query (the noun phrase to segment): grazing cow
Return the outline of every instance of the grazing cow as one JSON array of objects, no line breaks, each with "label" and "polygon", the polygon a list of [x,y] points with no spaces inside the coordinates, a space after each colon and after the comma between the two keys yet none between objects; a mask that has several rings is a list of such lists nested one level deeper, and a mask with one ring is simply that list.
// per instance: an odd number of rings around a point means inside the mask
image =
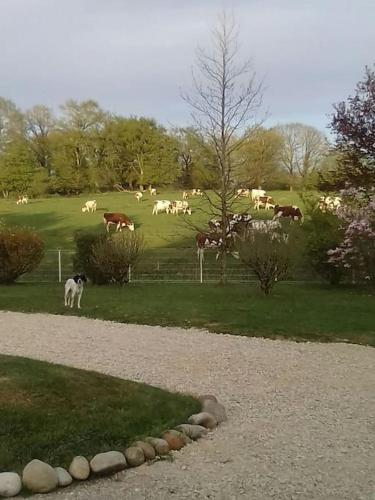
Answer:
[{"label": "grazing cow", "polygon": [[203,192],[199,189],[193,189],[191,194],[193,195],[191,196],[203,196]]},{"label": "grazing cow", "polygon": [[265,210],[274,209],[275,205],[273,198],[269,196],[260,196],[255,200],[254,207],[255,210],[259,210],[260,208],[264,208]]},{"label": "grazing cow", "polygon": [[[224,252],[224,245],[222,235],[219,233],[212,232],[210,233],[197,233],[196,237],[197,251],[197,255],[200,260],[204,261],[204,249],[217,249],[216,257],[216,261],[219,258],[220,254]],[[234,246],[234,239],[230,233],[227,235],[226,242],[227,248],[225,249],[226,253],[230,253],[234,258],[239,258],[239,255]]]},{"label": "grazing cow", "polygon": [[258,220],[253,220],[247,231],[247,235],[252,235],[256,232],[266,234],[270,234],[272,239],[279,240],[283,239],[287,241],[288,235],[282,231],[282,226],[279,220],[264,220],[256,219]]},{"label": "grazing cow", "polygon": [[28,203],[28,199],[27,195],[22,195],[24,196],[19,196],[16,203],[18,205],[22,204],[26,204]]},{"label": "grazing cow", "polygon": [[172,205],[171,212],[173,214],[178,215],[179,212],[183,212],[184,215],[189,214],[190,216],[192,212],[187,201],[185,200],[182,201],[178,200],[174,200],[176,201],[172,201]]},{"label": "grazing cow", "polygon": [[157,192],[156,188],[151,188],[150,191],[150,195],[152,196],[156,196],[157,194]]},{"label": "grazing cow", "polygon": [[152,215],[156,215],[160,212],[166,212],[168,215],[172,210],[172,203],[168,200],[156,200],[154,203],[152,214]]},{"label": "grazing cow", "polygon": [[91,201],[87,201],[83,207],[81,209],[83,213],[86,212],[95,212],[97,207],[97,203],[96,200],[89,200]]},{"label": "grazing cow", "polygon": [[237,190],[237,191],[236,197],[250,197],[250,191],[249,189],[241,188]]},{"label": "grazing cow", "polygon": [[274,219],[280,218],[281,217],[286,218],[290,218],[290,219],[295,221],[299,220],[301,223],[303,219],[303,216],[300,209],[296,206],[282,206],[276,205],[274,208]]},{"label": "grazing cow", "polygon": [[334,211],[338,209],[341,205],[342,201],[342,198],[338,196],[321,196],[319,200],[318,206],[322,212],[330,211]]},{"label": "grazing cow", "polygon": [[185,200],[187,200],[189,196],[189,193],[187,191],[183,191],[182,195],[182,199]]},{"label": "grazing cow", "polygon": [[143,195],[142,192],[136,192],[135,194],[135,198],[136,198],[138,202],[142,199]]},{"label": "grazing cow", "polygon": [[258,198],[261,197],[266,196],[266,191],[262,189],[252,189],[251,192],[251,200],[254,201]]},{"label": "grazing cow", "polygon": [[[227,232],[233,232],[238,233],[245,229],[252,219],[252,215],[245,213],[238,213],[234,214],[227,214],[228,221],[227,228]],[[209,228],[213,231],[222,230],[223,225],[222,220],[213,218],[208,223]]]},{"label": "grazing cow", "polygon": [[122,213],[104,213],[103,220],[103,221],[106,226],[107,232],[109,232],[109,227],[111,224],[116,225],[116,232],[118,231],[122,232],[122,228],[127,228],[131,231],[134,231],[135,227],[133,222],[131,222],[127,215],[126,215]]}]

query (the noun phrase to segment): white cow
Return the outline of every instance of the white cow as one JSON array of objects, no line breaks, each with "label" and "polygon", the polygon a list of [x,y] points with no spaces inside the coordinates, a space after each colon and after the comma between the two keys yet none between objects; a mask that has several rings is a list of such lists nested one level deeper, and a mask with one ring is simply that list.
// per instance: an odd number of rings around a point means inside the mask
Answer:
[{"label": "white cow", "polygon": [[183,191],[182,195],[182,199],[185,200],[187,200],[189,196],[189,193],[187,191]]},{"label": "white cow", "polygon": [[135,198],[136,198],[138,202],[142,199],[143,195],[142,192],[136,192],[135,194]]},{"label": "white cow", "polygon": [[193,189],[191,194],[193,195],[191,196],[203,196],[203,192],[199,189]]},{"label": "white cow", "polygon": [[250,197],[250,191],[249,189],[241,188],[237,190],[237,191],[236,197]]},{"label": "white cow", "polygon": [[150,191],[150,195],[152,196],[156,196],[157,192],[156,188],[151,188]]},{"label": "white cow", "polygon": [[26,204],[28,203],[28,199],[27,195],[22,195],[24,196],[19,196],[16,203],[18,205],[22,204]]},{"label": "white cow", "polygon": [[95,212],[97,207],[97,203],[96,200],[90,200],[85,203],[85,205],[81,208],[82,212]]},{"label": "white cow", "polygon": [[180,201],[181,200],[176,200],[172,202],[172,206],[171,213],[177,216],[179,212],[183,212],[184,215],[189,214],[190,216],[192,212],[187,201],[186,200]]},{"label": "white cow", "polygon": [[172,210],[172,203],[168,200],[156,200],[154,203],[152,214],[152,215],[156,215],[160,212],[166,212],[168,215]]},{"label": "white cow", "polygon": [[272,197],[268,196],[259,196],[259,197],[255,199],[254,206],[255,211],[261,209],[259,208],[264,208],[265,210],[274,209],[275,205],[275,203]]},{"label": "white cow", "polygon": [[266,191],[262,189],[251,189],[251,200],[254,201],[258,198],[266,195]]},{"label": "white cow", "polygon": [[323,212],[330,211],[334,211],[336,210],[341,206],[342,202],[342,198],[338,196],[322,196],[319,201],[318,206]]}]

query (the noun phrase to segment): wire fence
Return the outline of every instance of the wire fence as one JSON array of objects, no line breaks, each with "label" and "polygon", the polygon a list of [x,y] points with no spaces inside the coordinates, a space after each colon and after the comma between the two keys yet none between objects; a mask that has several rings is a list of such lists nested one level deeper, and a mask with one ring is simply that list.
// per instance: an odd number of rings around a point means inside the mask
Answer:
[{"label": "wire fence", "polygon": [[[212,283],[220,281],[220,260],[216,260],[216,251],[206,251],[202,262],[197,259],[196,248],[163,248],[145,252],[136,265],[129,270],[129,281],[138,283],[167,282],[181,283],[185,282],[198,283]],[[83,270],[73,270],[73,260],[74,250],[46,250],[43,260],[35,270],[22,276],[19,281],[26,282],[62,282],[75,273]],[[228,256],[227,278],[228,282],[237,283],[243,283],[257,281],[255,274],[240,261]],[[287,277],[287,281],[306,282],[317,281],[316,277],[305,268],[296,269]]]}]

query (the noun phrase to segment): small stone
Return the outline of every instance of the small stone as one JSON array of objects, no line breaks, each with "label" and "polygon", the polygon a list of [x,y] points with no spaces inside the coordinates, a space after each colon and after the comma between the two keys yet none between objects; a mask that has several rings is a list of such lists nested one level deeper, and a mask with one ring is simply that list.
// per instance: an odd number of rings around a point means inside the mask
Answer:
[{"label": "small stone", "polygon": [[162,434],[162,438],[168,443],[170,450],[179,450],[186,445],[180,434],[178,431],[173,431],[177,434],[175,434],[170,431],[167,431]]},{"label": "small stone", "polygon": [[64,468],[60,467],[55,467],[55,470],[57,474],[58,480],[58,486],[63,487],[67,486],[71,484],[73,480],[72,476]]},{"label": "small stone", "polygon": [[89,477],[90,473],[90,466],[88,461],[85,457],[81,456],[77,456],[75,457],[74,457],[69,467],[69,472],[74,479],[81,480],[85,480]]},{"label": "small stone", "polygon": [[207,428],[212,429],[217,426],[217,421],[215,417],[209,413],[205,412],[200,412],[202,413],[195,414],[189,417],[188,422],[188,423],[196,425],[201,425]]},{"label": "small stone", "polygon": [[146,442],[150,443],[154,448],[157,455],[161,456],[169,453],[169,446],[167,442],[163,439],[150,437],[146,437]]},{"label": "small stone", "polygon": [[142,449],[143,452],[146,460],[154,460],[156,455],[155,450],[151,444],[142,441],[138,441],[133,445],[135,446]]},{"label": "small stone", "polygon": [[216,418],[217,422],[219,423],[223,422],[227,420],[227,417],[225,408],[222,404],[215,402],[211,400],[205,400],[203,403],[202,407],[202,411],[208,413],[212,415]]},{"label": "small stone", "polygon": [[205,401],[210,400],[217,403],[218,402],[216,397],[213,395],[202,395],[198,397],[198,401],[203,405]]},{"label": "small stone", "polygon": [[186,424],[182,424],[178,426],[175,428],[193,440],[196,440],[207,434],[207,432],[208,432],[206,428],[200,425]]},{"label": "small stone", "polygon": [[4,472],[0,474],[0,497],[12,497],[18,495],[22,488],[22,482],[20,477],[17,473],[11,472]]},{"label": "small stone", "polygon": [[48,464],[37,459],[34,459],[26,465],[23,471],[22,478],[23,483],[26,488],[32,492],[37,493],[46,493],[51,491],[55,489],[58,485],[58,478],[57,473],[53,467]]},{"label": "small stone", "polygon": [[142,465],[145,461],[145,456],[143,451],[142,448],[136,446],[132,446],[128,448],[127,448],[124,453],[128,464],[130,467],[136,467]]},{"label": "small stone", "polygon": [[110,451],[108,452],[100,453],[94,456],[90,463],[90,467],[92,472],[98,475],[105,475],[115,473],[123,470],[126,468],[127,464],[125,457],[121,452],[117,451]]}]

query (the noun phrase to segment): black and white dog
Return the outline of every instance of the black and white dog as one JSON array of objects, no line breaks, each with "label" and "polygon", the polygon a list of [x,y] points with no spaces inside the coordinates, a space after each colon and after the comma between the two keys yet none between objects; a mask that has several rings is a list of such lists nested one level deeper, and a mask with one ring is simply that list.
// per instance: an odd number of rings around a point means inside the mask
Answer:
[{"label": "black and white dog", "polygon": [[65,284],[65,306],[69,306],[73,309],[74,302],[74,298],[77,294],[77,304],[78,308],[81,308],[80,304],[81,298],[83,291],[83,286],[87,281],[87,277],[83,274],[78,274],[71,278],[68,279]]}]

